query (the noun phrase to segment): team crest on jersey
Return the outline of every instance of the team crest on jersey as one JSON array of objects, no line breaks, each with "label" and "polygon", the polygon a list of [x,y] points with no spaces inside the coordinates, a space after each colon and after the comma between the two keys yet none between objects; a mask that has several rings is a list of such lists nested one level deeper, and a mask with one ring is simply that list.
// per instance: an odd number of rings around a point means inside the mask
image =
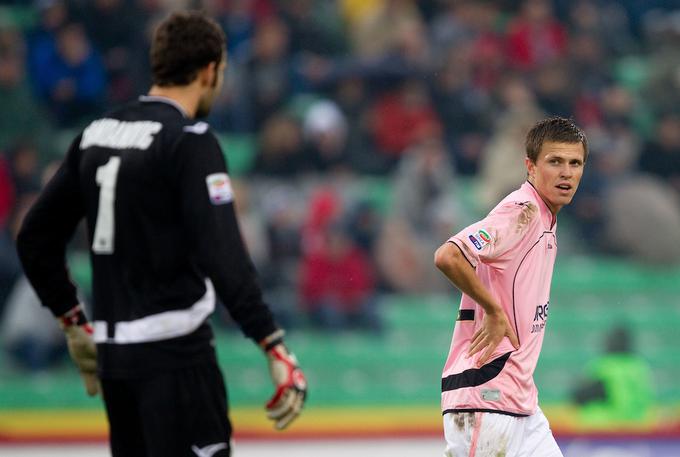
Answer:
[{"label": "team crest on jersey", "polygon": [[229,177],[226,173],[215,173],[207,176],[206,178],[206,182],[211,203],[215,205],[227,204],[233,200],[233,192]]},{"label": "team crest on jersey", "polygon": [[467,235],[469,239],[478,251],[480,250],[491,241],[491,237],[488,232],[484,229],[479,229],[476,233]]}]

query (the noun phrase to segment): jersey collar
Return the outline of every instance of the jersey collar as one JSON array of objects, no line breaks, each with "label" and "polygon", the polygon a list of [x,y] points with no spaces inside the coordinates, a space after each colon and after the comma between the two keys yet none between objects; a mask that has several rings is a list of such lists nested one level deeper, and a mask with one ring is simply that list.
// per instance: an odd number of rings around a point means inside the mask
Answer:
[{"label": "jersey collar", "polygon": [[188,118],[187,114],[180,104],[170,98],[161,96],[142,95],[139,97],[139,101],[144,102],[155,102],[164,103],[169,105],[177,109],[181,113],[184,118]]},{"label": "jersey collar", "polygon": [[522,187],[528,191],[533,194],[541,209],[541,217],[544,224],[552,230],[554,228],[556,221],[556,215],[554,215],[547,204],[540,195],[534,186],[527,180]]}]

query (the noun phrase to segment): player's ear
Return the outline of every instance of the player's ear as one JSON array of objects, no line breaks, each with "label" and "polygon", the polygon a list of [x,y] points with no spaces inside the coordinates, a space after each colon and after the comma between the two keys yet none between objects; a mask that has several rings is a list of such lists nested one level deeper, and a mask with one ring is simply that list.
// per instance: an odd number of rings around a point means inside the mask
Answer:
[{"label": "player's ear", "polygon": [[532,178],[534,177],[536,164],[528,157],[525,157],[525,163],[527,170],[527,175]]},{"label": "player's ear", "polygon": [[217,62],[210,62],[199,70],[198,76],[201,86],[212,87],[216,78],[217,74]]}]

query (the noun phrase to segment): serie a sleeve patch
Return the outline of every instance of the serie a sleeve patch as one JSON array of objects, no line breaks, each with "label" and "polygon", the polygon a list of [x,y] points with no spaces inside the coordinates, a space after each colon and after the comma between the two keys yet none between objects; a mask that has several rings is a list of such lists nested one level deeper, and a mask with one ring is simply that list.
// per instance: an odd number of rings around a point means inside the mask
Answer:
[{"label": "serie a sleeve patch", "polygon": [[481,250],[485,245],[491,242],[491,237],[488,232],[484,229],[479,229],[476,233],[472,233],[468,234],[468,238],[477,250]]},{"label": "serie a sleeve patch", "polygon": [[210,200],[213,205],[219,205],[228,203],[233,200],[233,192],[230,179],[226,173],[216,173],[206,176],[206,182]]}]

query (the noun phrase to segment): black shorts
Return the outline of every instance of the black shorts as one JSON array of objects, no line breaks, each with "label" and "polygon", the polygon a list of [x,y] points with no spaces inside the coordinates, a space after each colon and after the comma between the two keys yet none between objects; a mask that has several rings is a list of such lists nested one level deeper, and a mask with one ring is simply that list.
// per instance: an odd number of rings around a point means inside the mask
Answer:
[{"label": "black shorts", "polygon": [[110,444],[113,457],[230,457],[231,426],[228,416],[228,408],[225,383],[218,366],[214,364],[206,364],[159,374],[149,378],[131,379],[102,379],[103,394],[110,427]]}]

